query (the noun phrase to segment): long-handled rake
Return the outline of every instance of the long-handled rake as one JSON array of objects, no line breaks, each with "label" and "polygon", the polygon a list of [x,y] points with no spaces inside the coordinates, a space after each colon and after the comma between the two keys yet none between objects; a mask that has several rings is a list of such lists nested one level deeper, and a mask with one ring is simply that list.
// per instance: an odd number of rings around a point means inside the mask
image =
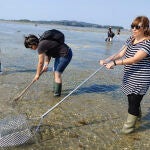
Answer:
[{"label": "long-handled rake", "polygon": [[12,100],[14,101],[18,101],[23,95],[24,94],[25,94],[28,89],[32,86],[35,81],[33,81],[29,83],[19,95]]},{"label": "long-handled rake", "polygon": [[39,123],[35,131],[33,135],[33,133],[29,124],[29,120],[31,120],[26,115],[22,114],[18,115],[19,116],[7,117],[5,118],[0,121],[0,147],[7,147],[20,145],[24,143],[26,143],[30,140],[39,129],[43,121],[43,120],[48,114],[50,112],[53,110],[64,101],[73,93],[81,86],[91,78],[100,70],[105,66],[102,66],[98,69],[92,74],[87,78],[73,90],[66,96],[60,101],[52,107],[42,115],[41,116],[36,118],[37,119],[39,119]]},{"label": "long-handled rake", "polygon": [[[35,80],[34,80],[30,82],[19,95],[14,98],[13,101],[18,101],[23,95],[24,94],[25,94],[28,89],[35,83]],[[40,74],[40,77],[43,73],[43,70]]]}]

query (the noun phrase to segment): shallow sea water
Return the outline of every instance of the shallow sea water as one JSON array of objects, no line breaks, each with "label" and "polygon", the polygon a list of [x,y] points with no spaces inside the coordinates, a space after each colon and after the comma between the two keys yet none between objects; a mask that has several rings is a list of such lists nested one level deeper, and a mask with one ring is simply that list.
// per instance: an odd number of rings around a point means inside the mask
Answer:
[{"label": "shallow sea water", "polygon": [[[0,27],[0,32],[1,34],[0,41],[2,69],[3,73],[0,77],[0,104],[0,118],[2,119],[10,115],[13,115],[26,113],[29,118],[31,119],[30,124],[32,128],[37,126],[39,122],[39,119],[32,119],[32,118],[39,117],[56,104],[79,85],[100,67],[98,63],[98,60],[105,58],[118,51],[130,33],[127,31],[122,31],[120,37],[116,37],[112,43],[105,43],[106,34],[106,30],[102,29],[79,28],[73,27],[55,26],[27,24],[1,22]],[[142,109],[143,117],[141,121],[137,123],[137,128],[136,132],[129,135],[122,135],[119,133],[127,114],[127,99],[120,90],[120,86],[122,77],[122,67],[119,66],[112,70],[108,70],[103,68],[79,88],[62,103],[48,114],[43,120],[42,125],[37,133],[28,143],[17,147],[1,148],[2,149],[25,150],[33,150],[37,149],[42,150],[94,150],[148,150],[150,147],[149,141],[150,135],[150,104],[149,100],[150,96],[149,91],[144,98],[142,104]],[[29,84],[34,76],[36,70],[37,56],[36,52],[24,48],[23,43],[23,36],[32,33],[39,35],[45,30],[54,28],[59,29],[65,33],[66,39],[66,43],[72,48],[74,56],[70,64],[63,74],[63,87],[62,96],[59,98],[53,98],[52,87],[53,80],[52,69],[53,59],[51,63],[49,71],[43,74],[39,80],[31,86],[27,92],[17,103],[13,103],[13,99]]]}]

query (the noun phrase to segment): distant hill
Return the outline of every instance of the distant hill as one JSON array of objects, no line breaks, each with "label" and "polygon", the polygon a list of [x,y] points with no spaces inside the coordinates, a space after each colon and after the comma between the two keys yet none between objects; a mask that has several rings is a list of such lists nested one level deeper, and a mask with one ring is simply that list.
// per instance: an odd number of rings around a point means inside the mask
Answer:
[{"label": "distant hill", "polygon": [[83,22],[77,21],[70,21],[66,20],[56,21],[33,21],[25,19],[20,19],[22,20],[7,20],[7,21],[22,22],[28,22],[38,24],[48,24],[57,25],[55,24],[59,25],[70,26],[81,27],[85,27],[100,28],[107,28],[111,26],[112,28],[116,29],[121,28],[119,29],[124,29],[123,27],[119,26],[104,25],[100,25],[96,24]]}]

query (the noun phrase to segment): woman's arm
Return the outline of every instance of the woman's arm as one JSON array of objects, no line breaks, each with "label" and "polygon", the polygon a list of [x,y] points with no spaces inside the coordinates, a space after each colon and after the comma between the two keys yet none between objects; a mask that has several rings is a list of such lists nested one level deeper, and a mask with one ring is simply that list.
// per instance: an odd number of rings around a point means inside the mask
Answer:
[{"label": "woman's arm", "polygon": [[116,53],[113,55],[103,60],[100,60],[100,65],[102,65],[106,64],[111,61],[114,60],[116,60],[123,57],[126,51],[127,47],[127,46],[124,45],[118,53]]},{"label": "woman's arm", "polygon": [[106,65],[107,68],[110,69],[114,67],[112,66],[119,65],[130,65],[135,64],[147,57],[148,54],[144,51],[142,50],[138,50],[140,51],[136,52],[134,56],[132,57],[120,60],[116,60],[111,62]]},{"label": "woman's arm", "polygon": [[35,81],[39,79],[40,75],[40,74],[42,71],[44,64],[44,57],[45,57],[43,53],[41,54],[39,54],[38,57],[38,62],[36,74],[33,80]]},{"label": "woman's arm", "polygon": [[46,55],[45,54],[44,66],[43,67],[43,71],[47,71],[48,70],[48,66],[51,59],[51,57]]},{"label": "woman's arm", "polygon": [[[134,56],[129,58],[127,58],[123,60],[121,61],[123,61],[123,65],[126,65],[135,64],[147,57],[148,54],[144,51],[142,50],[138,50],[140,51],[136,52]],[[116,63],[117,65],[117,62]]]},{"label": "woman's arm", "polygon": [[47,65],[48,66],[51,59],[52,58],[46,55],[45,56],[44,65]]},{"label": "woman's arm", "polygon": [[127,47],[125,44],[117,54],[114,54],[114,57],[110,60],[116,60],[122,58],[125,54]]}]

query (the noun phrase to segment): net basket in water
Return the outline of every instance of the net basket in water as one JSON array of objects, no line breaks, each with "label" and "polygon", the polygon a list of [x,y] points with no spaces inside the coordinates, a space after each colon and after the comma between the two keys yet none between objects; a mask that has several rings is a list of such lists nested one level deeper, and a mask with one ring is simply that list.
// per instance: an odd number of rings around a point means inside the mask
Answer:
[{"label": "net basket in water", "polygon": [[1,120],[0,121],[0,147],[7,147],[20,145],[29,141],[29,140],[32,136],[32,135],[28,122],[28,121],[27,117],[28,116],[20,114],[22,115],[14,116],[10,116]]}]

